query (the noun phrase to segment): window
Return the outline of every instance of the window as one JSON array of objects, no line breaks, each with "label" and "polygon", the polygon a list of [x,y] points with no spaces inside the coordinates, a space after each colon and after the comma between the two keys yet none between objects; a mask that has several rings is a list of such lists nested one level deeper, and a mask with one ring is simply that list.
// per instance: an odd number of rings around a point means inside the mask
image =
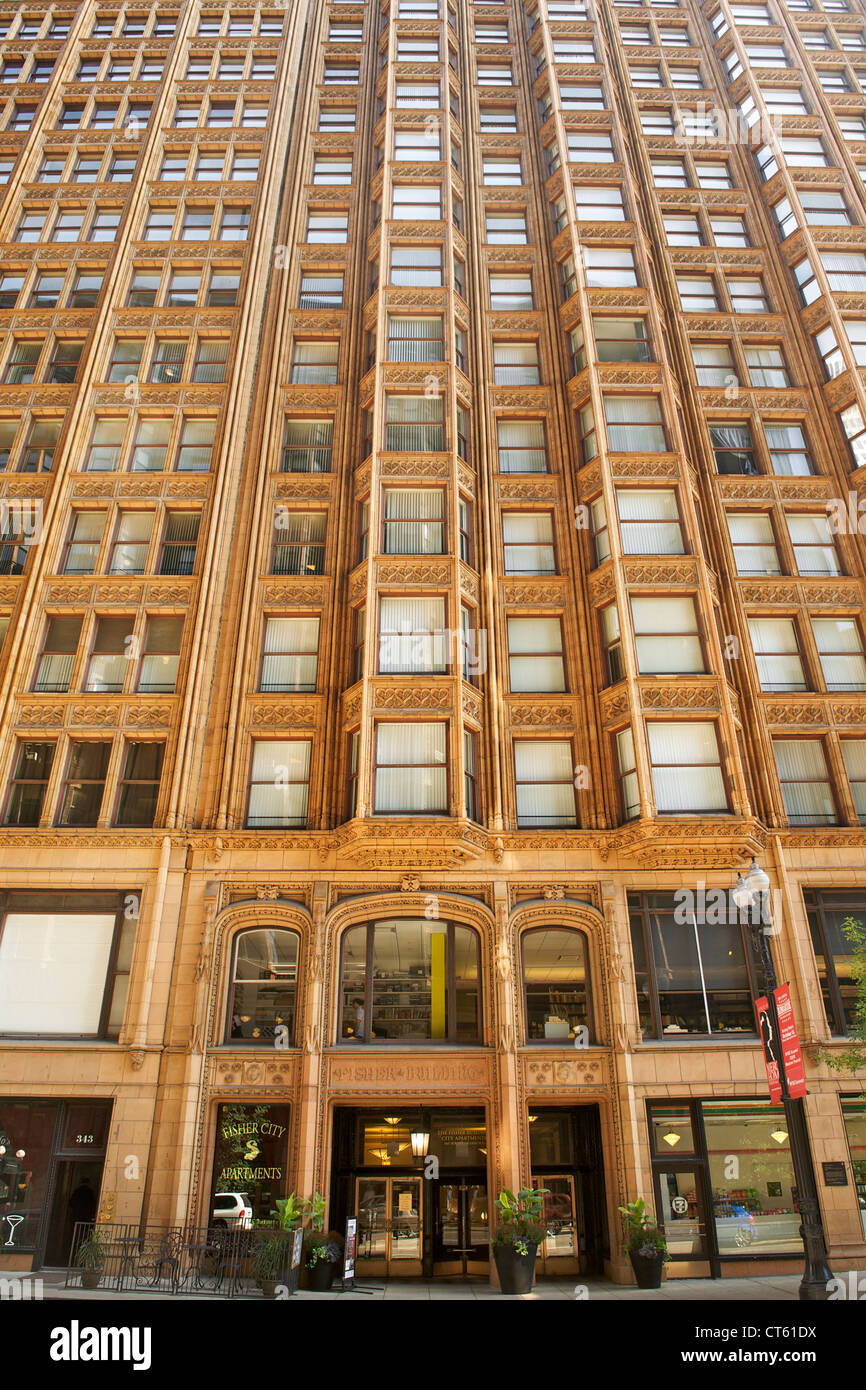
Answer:
[{"label": "window", "polygon": [[333,425],[332,420],[297,420],[291,419],[286,422],[282,460],[282,472],[330,472]]},{"label": "window", "polygon": [[721,769],[715,724],[679,720],[670,722],[648,721],[647,729],[654,795],[658,814],[728,812],[727,797]]},{"label": "window", "polygon": [[504,566],[506,575],[540,575],[556,573],[552,517],[549,513],[527,513],[505,512],[502,518],[504,553]]},{"label": "window", "polygon": [[[866,365],[866,320],[843,319],[843,323],[855,361],[859,365]],[[832,371],[827,374],[833,376],[837,375],[837,371]],[[844,363],[839,365],[839,371],[844,370]],[[822,335],[816,335],[816,340]]]},{"label": "window", "polygon": [[385,488],[383,496],[384,511],[383,532],[383,554],[444,554],[444,493],[437,489]]},{"label": "window", "polygon": [[528,242],[527,226],[525,213],[513,214],[486,214],[486,241],[491,244],[501,244],[524,245]]},{"label": "window", "polygon": [[183,626],[183,618],[150,615],[147,620],[143,655],[138,677],[137,690],[141,693],[158,694],[173,693],[176,686]]},{"label": "window", "polygon": [[356,114],[354,108],[328,107],[320,106],[318,131],[354,131],[356,126]]},{"label": "window", "polygon": [[475,932],[458,924],[420,919],[393,919],[352,927],[342,937],[340,1038],[357,1043],[416,1041],[466,1044],[481,1041],[481,1015],[479,943]]},{"label": "window", "polygon": [[852,405],[839,412],[839,420],[848,442],[854,466],[859,467],[866,463],[866,430],[857,404]]},{"label": "window", "polygon": [[387,451],[420,452],[442,451],[444,447],[443,402],[440,397],[389,395],[386,399],[385,447]]},{"label": "window", "polygon": [[814,473],[805,434],[801,426],[785,424],[772,424],[764,422],[764,431],[773,473],[778,476],[805,476]]},{"label": "window", "polygon": [[493,342],[494,385],[510,385],[531,386],[540,385],[540,379],[537,343],[519,343],[509,342]]},{"label": "window", "polygon": [[0,279],[0,308],[14,308],[17,302],[18,297],[23,287],[25,278],[23,274],[4,274]]},{"label": "window", "polygon": [[762,280],[758,278],[741,278],[727,277],[727,289],[731,299],[732,308],[735,313],[764,313],[769,311],[769,305],[766,297]]},{"label": "window", "polygon": [[727,217],[715,216],[710,214],[710,224],[713,240],[718,247],[748,247],[750,244],[743,217]]},{"label": "window", "polygon": [[150,382],[160,384],[176,384],[181,380],[187,347],[187,339],[157,339],[150,371]]},{"label": "window", "polygon": [[443,341],[443,322],[441,317],[399,318],[391,316],[388,321],[388,360],[400,362],[440,362],[444,360]]},{"label": "window", "polygon": [[515,108],[489,108],[481,107],[479,111],[480,128],[482,132],[517,132],[517,120]]},{"label": "window", "polygon": [[288,828],[304,828],[307,822],[311,745],[310,740],[253,740],[253,746],[248,810],[246,825],[251,828],[281,827]]},{"label": "window", "polygon": [[827,276],[831,290],[835,292],[852,293],[861,293],[866,291],[866,254],[859,252],[847,252],[841,253],[821,252],[821,261]]},{"label": "window", "polygon": [[442,286],[442,253],[440,247],[409,247],[391,246],[391,284],[397,286]]},{"label": "window", "polygon": [[122,691],[125,678],[134,622],[133,617],[99,617],[97,621],[92,651],[85,686],[86,691],[111,692],[116,693]]},{"label": "window", "polygon": [[828,691],[854,691],[866,689],[866,660],[864,656],[861,636],[855,618],[820,618],[812,617],[811,623],[825,683]]},{"label": "window", "polygon": [[836,575],[841,572],[827,514],[788,513],[785,518],[793,550],[798,573],[805,576],[818,575]]},{"label": "window", "polygon": [[220,383],[224,381],[228,349],[228,340],[198,338],[196,345],[196,350],[192,373],[192,381],[198,383]]},{"label": "window", "polygon": [[515,739],[514,744],[514,759],[517,823],[519,828],[562,826],[577,826],[572,743],[568,740],[545,740]]},{"label": "window", "polygon": [[20,741],[9,787],[3,824],[8,826],[35,827],[39,825],[43,810],[45,796],[53,763],[55,744],[51,742]]},{"label": "window", "polygon": [[687,277],[677,275],[677,284],[682,310],[687,313],[704,312],[719,312],[719,307],[714,280],[711,276]]},{"label": "window", "polygon": [[101,275],[78,273],[68,298],[67,307],[72,308],[90,308],[95,307],[102,287],[103,279]]},{"label": "window", "polygon": [[655,596],[631,597],[631,609],[639,674],[670,675],[701,673],[705,670],[694,600],[690,597]]},{"label": "window", "polygon": [[35,378],[36,367],[42,352],[44,340],[20,340],[14,341],[4,378],[4,384],[21,385],[31,385]]},{"label": "window", "polygon": [[311,212],[308,216],[306,239],[308,243],[319,244],[339,244],[346,243],[348,238],[348,213],[317,213]]},{"label": "window", "polygon": [[33,417],[19,466],[19,471],[27,473],[34,472],[51,471],[54,453],[59,437],[63,422],[61,418],[43,418]]},{"label": "window", "polygon": [[214,269],[211,274],[206,297],[206,303],[208,307],[232,307],[237,304],[240,281],[240,275],[236,272]]},{"label": "window", "polygon": [[513,421],[500,419],[497,424],[498,452],[498,468],[500,473],[547,473],[547,458],[543,423],[539,421]]},{"label": "window", "polygon": [[240,932],[235,938],[228,1015],[228,1040],[272,1047],[278,1037],[293,1042],[298,980],[298,935],[292,931],[270,927]]},{"label": "window", "polygon": [[675,492],[667,489],[619,489],[616,494],[623,554],[684,554],[684,549]]},{"label": "window", "polygon": [[82,511],[73,514],[72,524],[66,546],[62,570],[63,574],[89,574],[94,572],[95,564],[105,520],[105,511]]},{"label": "window", "polygon": [[689,181],[684,160],[669,160],[653,159],[651,163],[653,182],[656,187],[685,188],[689,186]]},{"label": "window", "polygon": [[55,339],[44,377],[45,383],[70,383],[75,381],[83,347],[83,340],[65,339]]},{"label": "window", "polygon": [[750,382],[753,387],[764,388],[786,388],[791,385],[782,351],[779,347],[751,345],[745,347],[745,357],[749,372]]},{"label": "window", "polygon": [[736,907],[729,907],[729,897],[719,912],[710,907],[693,915],[680,907],[677,895],[629,893],[628,900],[631,935],[642,1036],[646,1038],[678,1037],[683,1035],[724,1036],[734,1033],[756,1034],[746,942]]},{"label": "window", "polygon": [[62,789],[58,824],[62,826],[96,826],[102,802],[111,748],[111,742],[72,741]]},{"label": "window", "polygon": [[560,1041],[565,1045],[577,1037],[579,1028],[591,1029],[591,1017],[588,951],[585,937],[578,931],[552,925],[531,929],[523,934],[522,939],[527,1041]]},{"label": "window", "polygon": [[393,184],[393,193],[392,218],[410,220],[438,220],[442,217],[441,200],[441,189],[439,185],[405,185]]},{"label": "window", "polygon": [[725,387],[739,384],[730,344],[725,342],[718,343],[692,343],[692,356],[696,371],[698,385],[705,387]]},{"label": "window", "polygon": [[827,769],[823,745],[820,740],[776,739],[772,741],[786,814],[790,825],[836,824],[837,816]]},{"label": "window", "polygon": [[440,105],[440,89],[438,83],[418,83],[414,84],[397,82],[395,86],[395,108],[424,109],[437,109]]},{"label": "window", "polygon": [[339,342],[319,341],[295,341],[294,346],[291,379],[292,384],[337,384]]},{"label": "window", "polygon": [[379,668],[381,674],[446,674],[449,656],[446,637],[445,600],[440,597],[383,597],[380,601]]},{"label": "window", "polygon": [[[583,252],[587,288],[613,288],[637,286],[638,282],[633,254],[630,249],[611,249],[584,245]],[[576,285],[567,292],[573,294]]]},{"label": "window", "polygon": [[192,574],[194,570],[196,547],[200,521],[200,514],[195,512],[170,511],[167,515],[161,550],[158,573],[162,575],[169,574],[173,575]]},{"label": "window", "polygon": [[278,617],[266,616],[265,621],[262,666],[259,689],[266,692],[285,691],[315,691],[320,621],[318,617]]},{"label": "window", "polygon": [[[857,985],[851,974],[853,945],[843,933],[842,926],[847,917],[866,922],[866,902],[862,893],[852,890],[832,892],[804,889],[803,893],[827,1021],[833,1035],[844,1035],[856,1028]],[[843,752],[850,742],[842,740]]]},{"label": "window", "polygon": [[533,308],[532,282],[530,274],[508,276],[491,273],[489,277],[490,303],[492,310],[520,310]]},{"label": "window", "polygon": [[375,814],[446,814],[448,809],[446,727],[445,723],[420,723],[404,721],[400,723],[379,723],[376,727]]},{"label": "window", "polygon": [[223,241],[247,241],[250,217],[250,206],[225,206],[223,209],[222,218],[219,229],[219,239]]},{"label": "window", "polygon": [[68,618],[55,616],[49,618],[33,686],[34,691],[49,693],[62,693],[68,691],[83,620],[79,617]]},{"label": "window", "polygon": [[[26,894],[10,895],[0,937],[0,975],[3,991],[3,1032],[12,1035],[116,1038],[123,1020],[137,919],[125,915],[123,903],[116,894],[85,894],[56,895],[56,907],[49,898],[44,906],[34,911]],[[57,1117],[51,1111],[48,1125],[53,1126]],[[75,1111],[69,1108],[66,1112],[71,1123]]]},{"label": "window", "polygon": [[609,449],[614,452],[664,452],[667,446],[659,399],[654,396],[614,396],[604,395],[604,403]]},{"label": "window", "polygon": [[743,575],[780,574],[781,570],[771,518],[763,513],[747,512],[743,513],[727,513],[727,524],[734,555],[737,573]]},{"label": "window", "polygon": [[808,688],[799,647],[796,625],[792,618],[749,618],[748,624],[761,689],[769,691],[802,691]]},{"label": "window", "polygon": [[276,510],[274,529],[274,544],[271,573],[286,575],[307,575],[324,573],[325,542],[327,517],[325,512],[292,512],[282,507]]},{"label": "window", "polygon": [[512,692],[563,692],[567,689],[562,651],[562,634],[560,618],[535,616],[531,617],[507,617],[510,688]]},{"label": "window", "polygon": [[148,741],[144,742],[129,742],[126,746],[126,753],[122,775],[119,784],[119,794],[116,814],[114,823],[118,826],[150,826],[154,825],[164,753],[164,743]]},{"label": "window", "polygon": [[144,573],[146,564],[153,522],[152,512],[120,511],[118,518],[115,536],[112,546],[109,573],[136,574]]},{"label": "window", "polygon": [[626,220],[621,187],[612,186],[576,185],[574,186],[575,206],[575,214],[578,221],[619,222]]},{"label": "window", "polygon": [[[130,467],[133,472],[160,472],[164,470],[172,422],[169,417],[146,417],[139,419],[135,435]],[[116,442],[120,443],[122,436],[119,429]]]}]

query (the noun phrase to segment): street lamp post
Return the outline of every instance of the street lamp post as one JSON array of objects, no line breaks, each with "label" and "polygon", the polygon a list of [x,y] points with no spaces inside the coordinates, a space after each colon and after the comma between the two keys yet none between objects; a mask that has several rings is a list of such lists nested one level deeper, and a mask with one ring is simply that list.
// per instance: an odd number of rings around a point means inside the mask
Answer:
[{"label": "street lamp post", "polygon": [[[799,1290],[800,1300],[823,1301],[828,1299],[833,1276],[827,1261],[827,1252],[809,1140],[803,1098],[790,1096],[784,1067],[780,1066],[782,1096],[797,1191],[797,1203],[801,1219],[800,1232],[804,1245],[805,1267]],[[750,939],[759,969],[762,991],[768,1001],[775,1038],[779,1040],[780,1032],[774,991],[778,984],[766,929],[770,919],[766,895],[769,891],[769,878],[754,859],[744,880],[740,873],[732,895],[739,911],[758,903],[761,909],[756,923],[754,912],[749,915]]]}]

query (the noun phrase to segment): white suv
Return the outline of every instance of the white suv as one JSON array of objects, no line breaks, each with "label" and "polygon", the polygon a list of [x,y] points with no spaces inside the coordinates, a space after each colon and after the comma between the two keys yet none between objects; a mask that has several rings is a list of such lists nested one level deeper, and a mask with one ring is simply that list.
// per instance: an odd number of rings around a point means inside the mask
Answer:
[{"label": "white suv", "polygon": [[251,1229],[253,1212],[248,1193],[216,1193],[213,1199],[212,1223],[213,1227]]}]

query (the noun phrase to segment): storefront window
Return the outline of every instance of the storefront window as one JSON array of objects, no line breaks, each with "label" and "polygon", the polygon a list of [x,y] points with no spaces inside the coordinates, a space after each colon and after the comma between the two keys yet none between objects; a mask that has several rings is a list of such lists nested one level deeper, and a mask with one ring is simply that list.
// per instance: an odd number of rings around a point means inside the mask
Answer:
[{"label": "storefront window", "polygon": [[585,937],[579,931],[558,927],[543,927],[527,931],[523,937],[524,976],[528,1041],[572,1041],[579,1027],[590,1028],[590,1014],[588,967]]},{"label": "storefront window", "polygon": [[[235,940],[232,991],[229,1012],[229,1040],[272,1046],[276,1037],[283,1036],[288,1044],[292,1043],[296,1000],[298,961],[298,937],[296,932],[272,928],[243,931]],[[280,1034],[277,1029],[288,1030]]]},{"label": "storefront window", "polygon": [[752,993],[743,928],[735,919],[710,921],[680,909],[670,894],[628,894],[637,990],[643,1037],[672,1038],[683,1035],[756,1034]]},{"label": "storefront window", "polygon": [[745,1253],[768,1255],[801,1252],[803,1243],[799,1233],[800,1218],[795,1208],[794,1173],[783,1109],[758,1102],[737,1102],[708,1101],[702,1104],[717,1242],[720,1254]]},{"label": "storefront window", "polygon": [[480,1037],[480,1000],[478,938],[472,930],[458,925],[422,919],[397,919],[351,928],[343,938],[341,1038],[358,1042],[425,1041],[477,1042]]},{"label": "storefront window", "polygon": [[50,1162],[58,1113],[58,1104],[31,1104],[26,1102],[0,1101],[0,1146],[4,1151],[0,1158],[0,1245],[7,1254],[10,1249],[32,1250],[36,1245],[39,1223],[46,1197]]},{"label": "storefront window", "polygon": [[690,1111],[688,1106],[667,1106],[662,1109],[654,1106],[651,1112],[650,1123],[653,1151],[660,1156],[668,1156],[694,1153],[694,1142]]},{"label": "storefront window", "polygon": [[804,897],[828,1025],[834,1035],[843,1035],[854,1028],[857,997],[857,986],[851,975],[853,960],[853,945],[842,933],[842,923],[849,917],[866,924],[866,895],[849,892],[823,892],[804,890]]},{"label": "storefront window", "polygon": [[864,1238],[866,1240],[866,1103],[859,1100],[842,1100],[842,1110],[850,1152],[860,1217]]},{"label": "storefront window", "polygon": [[223,1104],[218,1107],[216,1128],[211,1209],[203,1218],[207,1224],[246,1227],[255,1222],[269,1224],[276,1200],[287,1195],[287,1162],[290,1107],[264,1104]]}]

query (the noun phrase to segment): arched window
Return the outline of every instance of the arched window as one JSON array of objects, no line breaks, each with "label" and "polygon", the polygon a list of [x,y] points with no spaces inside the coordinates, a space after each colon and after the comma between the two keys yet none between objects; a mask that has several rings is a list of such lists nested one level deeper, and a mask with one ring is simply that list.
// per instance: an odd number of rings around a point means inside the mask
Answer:
[{"label": "arched window", "polygon": [[588,957],[586,939],[582,932],[565,927],[551,926],[531,929],[523,934],[524,987],[525,991],[527,1041],[569,1042],[574,1040],[578,1028],[582,1026],[591,1030],[591,1016]]},{"label": "arched window", "polygon": [[473,930],[453,923],[422,919],[390,919],[350,928],[343,938],[340,1036],[345,1041],[365,1042],[418,1041],[476,1043],[481,1039],[481,1011],[478,937]]},{"label": "arched window", "polygon": [[[290,1044],[293,1039],[298,973],[298,935],[293,931],[271,927],[243,931],[235,937],[227,1032],[227,1041],[273,1046],[275,1038],[282,1035]],[[283,1027],[289,1029],[287,1034],[276,1033]]]}]

